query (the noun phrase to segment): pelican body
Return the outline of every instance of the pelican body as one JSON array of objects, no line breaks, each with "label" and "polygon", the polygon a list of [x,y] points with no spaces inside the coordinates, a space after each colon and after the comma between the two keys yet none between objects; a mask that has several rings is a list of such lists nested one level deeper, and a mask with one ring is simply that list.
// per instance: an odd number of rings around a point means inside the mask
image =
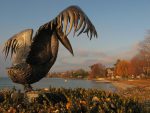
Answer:
[{"label": "pelican body", "polygon": [[87,35],[91,40],[92,36],[97,37],[97,33],[94,26],[84,12],[77,6],[70,6],[61,12],[52,20],[39,27],[34,37],[32,39],[33,29],[26,29],[16,34],[6,41],[3,51],[6,59],[9,53],[12,61],[12,66],[6,69],[9,77],[10,77],[12,81],[16,83],[23,84],[25,87],[25,89],[32,89],[31,84],[37,82],[47,75],[47,74],[55,62],[57,57],[58,52],[59,42],[61,42],[64,46],[64,47],[70,51],[72,55],[74,55],[72,47],[69,40],[68,41],[68,36],[74,27],[73,34],[74,35],[78,32],[77,36],[78,36],[82,33],[87,33]]}]

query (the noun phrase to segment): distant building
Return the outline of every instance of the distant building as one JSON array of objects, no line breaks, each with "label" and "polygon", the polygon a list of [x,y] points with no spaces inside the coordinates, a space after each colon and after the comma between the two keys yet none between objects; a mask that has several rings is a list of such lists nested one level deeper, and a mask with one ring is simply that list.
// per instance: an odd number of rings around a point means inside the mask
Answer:
[{"label": "distant building", "polygon": [[106,68],[106,76],[109,78],[114,78],[114,68]]}]

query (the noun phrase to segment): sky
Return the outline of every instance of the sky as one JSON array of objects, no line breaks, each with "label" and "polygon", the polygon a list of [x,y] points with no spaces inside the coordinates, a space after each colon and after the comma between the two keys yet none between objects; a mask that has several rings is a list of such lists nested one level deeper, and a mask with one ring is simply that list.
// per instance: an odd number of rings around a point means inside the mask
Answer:
[{"label": "sky", "polygon": [[[74,37],[71,35],[69,35],[69,39],[72,45],[75,55],[73,56],[62,46],[60,46],[59,51],[58,57],[55,64],[50,71],[52,72],[57,71],[61,71],[78,69],[82,68],[85,69],[89,69],[89,66],[95,63],[101,63],[107,66],[113,65],[118,58],[123,59],[130,59],[137,53],[138,43],[144,39],[147,33],[150,28],[150,1],[148,0],[87,0],[43,0],[0,0],[0,50],[2,50],[3,45],[5,41],[15,34],[23,30],[28,28],[32,28],[35,32],[40,26],[54,18],[56,16],[64,9],[71,5],[76,5],[80,7],[87,15],[94,25],[96,29],[98,34],[98,39],[94,38],[90,41],[85,35],[81,35],[78,37]],[[0,76],[4,76],[8,74],[5,73],[5,68],[10,66],[10,59],[4,62],[4,57],[0,51]]]}]

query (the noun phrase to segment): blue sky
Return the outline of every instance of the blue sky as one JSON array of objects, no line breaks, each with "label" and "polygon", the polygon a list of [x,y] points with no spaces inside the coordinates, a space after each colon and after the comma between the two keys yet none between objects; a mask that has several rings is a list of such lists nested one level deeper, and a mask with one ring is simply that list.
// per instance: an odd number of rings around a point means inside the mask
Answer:
[{"label": "blue sky", "polygon": [[[33,28],[35,32],[39,26],[49,21],[55,17],[61,11],[67,7],[71,5],[77,5],[82,8],[87,15],[95,26],[97,30],[98,34],[98,39],[94,39],[90,41],[85,35],[80,35],[80,37],[75,37],[73,38],[70,34],[69,38],[73,47],[75,55],[74,57],[62,46],[60,47],[59,54],[58,58],[52,70],[53,71],[60,71],[72,69],[83,68],[88,68],[88,66],[94,63],[100,62],[106,65],[112,65],[117,58],[121,58],[128,59],[132,57],[136,52],[137,46],[139,41],[143,40],[147,33],[150,28],[150,1],[148,0],[88,0],[45,0],[1,0],[0,3],[0,47],[2,48],[3,43],[14,34],[19,32],[24,29],[29,28]],[[4,62],[3,57],[0,52],[0,73],[4,74],[4,67],[9,66],[8,63],[10,61]]]}]

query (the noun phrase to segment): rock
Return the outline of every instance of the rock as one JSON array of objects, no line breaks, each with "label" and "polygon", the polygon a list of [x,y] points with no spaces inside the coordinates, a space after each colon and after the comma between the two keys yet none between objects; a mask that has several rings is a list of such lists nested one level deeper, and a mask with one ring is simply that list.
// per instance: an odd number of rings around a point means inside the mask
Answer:
[{"label": "rock", "polygon": [[26,95],[28,102],[32,103],[33,101],[34,103],[34,99],[35,101],[38,97],[39,99],[39,96],[40,92],[38,91],[29,91],[31,92],[27,92]]}]

